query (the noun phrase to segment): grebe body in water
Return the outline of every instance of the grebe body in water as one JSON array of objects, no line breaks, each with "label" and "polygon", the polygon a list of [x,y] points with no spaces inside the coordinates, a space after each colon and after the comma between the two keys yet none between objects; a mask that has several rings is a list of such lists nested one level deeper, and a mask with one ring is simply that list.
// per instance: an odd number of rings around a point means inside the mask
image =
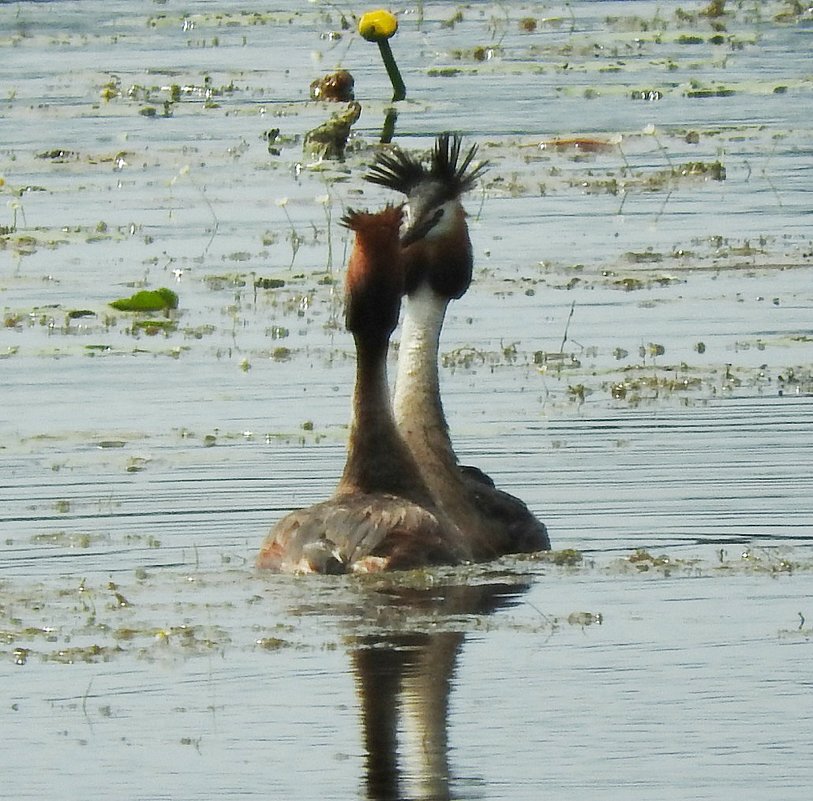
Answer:
[{"label": "grebe body in water", "polygon": [[461,138],[444,134],[437,138],[429,166],[400,151],[380,154],[366,179],[407,195],[408,222],[402,234],[406,300],[399,355],[394,408],[398,428],[412,452],[438,504],[463,532],[476,560],[487,560],[503,554],[550,549],[546,527],[532,514],[523,501],[495,487],[494,482],[479,469],[459,465],[451,440],[440,394],[438,371],[439,339],[448,303],[466,293],[472,280],[473,253],[461,197],[483,173],[486,163],[471,167],[477,148],[472,146],[461,160]]},{"label": "grebe body in water", "polygon": [[399,433],[394,420],[387,380],[386,358],[391,334],[397,324],[403,287],[399,233],[402,220],[401,207],[389,207],[379,213],[349,212],[342,221],[356,233],[346,277],[346,326],[353,335],[358,359],[346,465],[334,495],[326,501],[291,513],[278,522],[266,538],[257,559],[258,567],[288,572],[345,573],[411,568],[428,564],[457,563],[472,558],[457,529],[438,509],[412,454]]}]

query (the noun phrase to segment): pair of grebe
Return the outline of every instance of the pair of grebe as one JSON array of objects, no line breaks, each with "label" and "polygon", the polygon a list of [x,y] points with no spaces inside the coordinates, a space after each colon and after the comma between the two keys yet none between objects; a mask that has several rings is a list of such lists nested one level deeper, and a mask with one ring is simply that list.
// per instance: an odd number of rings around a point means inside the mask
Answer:
[{"label": "pair of grebe", "polygon": [[[345,321],[356,342],[357,364],[347,461],[336,491],[330,499],[282,518],[265,539],[256,565],[287,572],[345,573],[414,568],[425,565],[485,561],[504,554],[549,549],[547,530],[518,498],[496,488],[490,478],[477,469],[461,466],[453,449],[439,391],[438,362],[439,337],[449,301],[463,296],[472,281],[473,255],[461,195],[472,187],[488,165],[471,166],[478,149],[473,145],[461,160],[461,138],[444,133],[437,139],[428,166],[400,150],[380,154],[365,179],[406,195],[406,209],[392,205],[377,213],[349,211],[342,222],[356,234],[347,270]],[[406,297],[394,401],[389,396],[386,361],[390,337],[398,322],[402,296]]]}]

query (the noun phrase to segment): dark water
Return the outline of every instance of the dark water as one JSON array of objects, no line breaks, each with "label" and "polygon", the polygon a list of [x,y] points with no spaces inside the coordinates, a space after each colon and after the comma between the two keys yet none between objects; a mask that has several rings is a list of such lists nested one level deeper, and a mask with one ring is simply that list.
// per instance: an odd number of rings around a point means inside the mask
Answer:
[{"label": "dark water", "polygon": [[[0,295],[3,305],[0,512],[0,706],[5,733],[0,770],[16,798],[524,798],[807,799],[812,778],[809,755],[813,508],[811,152],[811,15],[786,3],[728,3],[725,17],[703,16],[704,4],[606,3],[404,6],[393,47],[409,92],[397,110],[396,143],[425,148],[439,130],[456,129],[479,144],[492,169],[467,202],[476,256],[476,284],[451,310],[442,343],[444,400],[461,459],[481,466],[545,520],[560,556],[364,580],[256,575],[250,563],[267,528],[286,511],[327,497],[343,465],[353,359],[341,322],[341,278],[348,240],[337,222],[345,206],[379,206],[388,197],[360,180],[382,126],[390,90],[376,48],[354,35],[353,8],[339,4],[106,3],[0,4]],[[309,81],[339,66],[352,70],[363,111],[344,163],[317,163],[302,155],[301,137],[334,110],[308,100]],[[107,303],[161,285],[181,296],[174,327],[142,328]],[[256,278],[281,279],[283,287],[254,289]],[[279,127],[276,154],[261,135]]]}]

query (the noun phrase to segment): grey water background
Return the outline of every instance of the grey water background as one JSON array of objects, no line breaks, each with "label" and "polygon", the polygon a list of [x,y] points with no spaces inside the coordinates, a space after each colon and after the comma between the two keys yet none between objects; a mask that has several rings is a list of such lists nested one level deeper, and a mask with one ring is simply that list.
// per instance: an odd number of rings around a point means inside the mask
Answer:
[{"label": "grey water background", "polygon": [[[442,343],[444,398],[458,452],[527,502],[548,525],[560,559],[505,559],[489,565],[367,580],[260,576],[250,564],[265,531],[285,512],[328,496],[343,464],[354,357],[341,323],[341,281],[349,239],[337,222],[346,206],[376,207],[391,198],[361,181],[381,130],[390,89],[376,48],[354,34],[357,9],[340,3],[120,3],[0,3],[0,253],[2,432],[0,600],[2,776],[17,798],[488,798],[808,798],[810,784],[813,487],[811,213],[811,14],[788,3],[727,3],[724,17],[705,16],[703,3],[598,2],[403,6],[393,46],[407,85],[394,140],[404,148],[427,148],[439,130],[460,130],[493,164],[482,187],[466,199],[476,257],[475,284],[450,312]],[[343,163],[316,163],[303,154],[301,138],[335,109],[307,98],[310,81],[339,66],[352,71],[362,112]],[[117,298],[162,285],[181,297],[173,327],[163,331],[107,306]]]}]

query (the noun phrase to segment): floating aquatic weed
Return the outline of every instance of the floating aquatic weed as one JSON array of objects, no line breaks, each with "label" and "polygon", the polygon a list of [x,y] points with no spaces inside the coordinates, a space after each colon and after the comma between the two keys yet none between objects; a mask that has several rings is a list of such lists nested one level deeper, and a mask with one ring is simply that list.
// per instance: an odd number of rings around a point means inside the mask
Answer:
[{"label": "floating aquatic weed", "polygon": [[801,639],[807,642],[811,642],[813,639],[813,627],[803,628],[804,618],[800,612],[799,614],[802,619],[802,624],[799,628],[793,629],[781,629],[776,633],[780,639]]},{"label": "floating aquatic weed", "polygon": [[290,335],[290,330],[284,326],[274,325],[264,331],[267,336],[274,340],[286,338]]},{"label": "floating aquatic weed", "polygon": [[[242,288],[248,284],[245,274],[235,274],[208,275],[203,278],[204,283],[210,290],[217,291],[228,289]],[[233,260],[243,260],[245,259],[239,258]]]},{"label": "floating aquatic weed", "polygon": [[236,251],[221,257],[225,260],[240,262],[250,261],[252,258],[252,254],[247,251]]},{"label": "floating aquatic weed", "polygon": [[613,285],[622,288],[627,291],[639,290],[644,288],[646,286],[643,280],[633,277],[627,277],[613,281]]},{"label": "floating aquatic weed", "polygon": [[656,252],[651,247],[641,252],[627,251],[624,255],[625,259],[635,264],[648,263],[659,263],[664,259],[663,254]]},{"label": "floating aquatic weed", "polygon": [[659,556],[655,556],[646,549],[638,549],[626,559],[632,564],[636,565],[639,570],[648,570],[652,567],[657,566],[665,566],[670,564],[670,560],[668,556],[664,555]]},{"label": "floating aquatic weed", "polygon": [[442,77],[447,78],[456,77],[459,75],[463,74],[463,70],[455,67],[445,67],[441,68],[431,68],[427,70],[427,77]]},{"label": "floating aquatic weed", "polygon": [[149,457],[141,457],[133,456],[128,459],[124,470],[129,473],[134,473],[143,471],[151,460]]},{"label": "floating aquatic weed", "polygon": [[178,294],[164,286],[156,290],[142,290],[127,298],[123,298],[112,302],[108,304],[119,311],[138,312],[151,312],[162,311],[166,313],[178,308]]},{"label": "floating aquatic weed", "polygon": [[5,328],[9,328],[22,329],[22,323],[25,318],[22,313],[8,312],[4,314],[3,324]]},{"label": "floating aquatic weed", "polygon": [[217,330],[215,326],[210,324],[204,324],[196,327],[185,327],[182,332],[185,337],[193,339],[201,339],[205,336],[213,335]]},{"label": "floating aquatic weed", "polygon": [[567,392],[570,397],[580,403],[584,402],[587,396],[591,395],[593,391],[582,383],[572,385],[567,386]]},{"label": "floating aquatic weed", "polygon": [[44,662],[54,662],[62,664],[70,664],[85,663],[90,664],[108,662],[125,651],[118,646],[104,646],[95,643],[87,646],[78,646],[63,648],[53,652],[40,654]]},{"label": "floating aquatic weed", "polygon": [[177,322],[173,320],[137,320],[132,323],[131,329],[134,333],[140,331],[149,336],[154,336],[160,333],[167,335],[177,330]]},{"label": "floating aquatic weed", "polygon": [[281,144],[280,132],[280,128],[274,128],[264,131],[261,135],[261,139],[266,142],[267,150],[270,156],[280,156],[282,151],[278,145]]},{"label": "floating aquatic weed", "polygon": [[603,622],[603,613],[583,612],[573,612],[567,616],[567,623],[570,625],[583,627],[595,624],[601,625]]},{"label": "floating aquatic weed", "polygon": [[622,382],[623,383],[613,383],[610,388],[611,397],[617,400],[622,400],[626,399],[627,395],[628,388],[626,384]]},{"label": "floating aquatic weed", "polygon": [[485,364],[487,359],[487,353],[471,346],[463,346],[441,355],[441,367],[460,367],[469,368],[475,364]]},{"label": "floating aquatic weed", "polygon": [[[226,630],[216,625],[205,626],[184,624],[177,626],[155,630],[153,635],[155,645],[168,645],[177,647],[187,654],[196,655],[203,655],[215,650],[219,650],[232,641]],[[144,648],[141,655],[149,655],[150,651]]]},{"label": "floating aquatic weed", "polygon": [[352,101],[348,105],[345,111],[332,114],[328,120],[305,134],[303,145],[303,149],[305,153],[320,160],[343,160],[347,143],[352,125],[356,123],[361,115],[362,107],[358,102]]},{"label": "floating aquatic weed", "polygon": [[94,535],[84,532],[75,532],[57,531],[55,532],[43,533],[34,535],[31,539],[32,543],[61,547],[85,549],[89,548],[91,545],[109,541],[108,535]]},{"label": "floating aquatic weed", "polygon": [[706,41],[702,36],[686,34],[681,34],[675,38],[675,43],[682,45],[695,45],[702,44]]},{"label": "floating aquatic weed", "polygon": [[109,608],[126,608],[131,606],[131,604],[119,591],[114,585],[107,588],[112,589],[114,601]]},{"label": "floating aquatic weed", "polygon": [[70,320],[96,316],[96,312],[86,309],[79,309],[75,310],[70,310],[66,313],[66,317]]},{"label": "floating aquatic weed", "polygon": [[[37,252],[38,246],[41,244],[36,237],[29,235],[19,234],[8,240],[0,241],[0,245],[4,245],[6,241],[11,245],[15,254],[19,256],[25,256],[32,255]],[[14,222],[9,234],[14,234],[17,225],[16,218],[16,212],[22,208],[20,204],[14,202],[9,204],[13,210],[14,216]]]},{"label": "floating aquatic weed", "polygon": [[786,555],[777,550],[764,548],[760,549],[752,548],[747,548],[741,553],[740,564],[745,565],[752,571],[768,573],[772,575],[793,573],[797,568],[797,564]]},{"label": "floating aquatic weed", "polygon": [[554,368],[558,376],[563,370],[570,369],[576,370],[582,367],[581,362],[574,353],[561,351],[554,352],[542,351],[538,351],[533,354],[533,363],[538,366],[538,371],[543,374],[546,374],[550,368]]},{"label": "floating aquatic weed", "polygon": [[354,78],[348,70],[338,70],[337,72],[328,74],[311,82],[310,87],[310,99],[315,100],[321,100],[335,102],[348,102],[354,100]]},{"label": "floating aquatic weed", "polygon": [[35,155],[36,158],[51,161],[57,163],[64,163],[68,161],[74,161],[79,159],[79,153],[74,151],[63,148],[56,148],[51,150],[42,152]]},{"label": "floating aquatic weed", "polygon": [[651,365],[632,365],[623,368],[624,376],[621,381],[613,380],[601,384],[615,400],[625,400],[632,405],[637,404],[646,399],[650,400],[670,395],[674,393],[685,393],[701,389],[704,385],[704,379],[700,376],[687,374],[689,369],[685,364],[679,368],[669,367],[655,368]]},{"label": "floating aquatic weed", "polygon": [[722,181],[726,180],[726,169],[719,160],[714,162],[688,162],[682,165],[677,168],[677,174],[683,176],[700,176],[710,178],[717,181]]},{"label": "floating aquatic weed", "polygon": [[286,281],[284,279],[270,278],[256,278],[254,285],[255,287],[266,290],[282,288],[286,285]]},{"label": "floating aquatic weed", "polygon": [[293,647],[294,643],[284,639],[276,637],[264,637],[256,640],[255,643],[260,649],[267,651],[276,651],[284,648]]},{"label": "floating aquatic weed", "polygon": [[100,91],[100,95],[102,99],[108,102],[122,95],[121,82],[117,76],[111,76],[110,80],[101,86]]},{"label": "floating aquatic weed", "polygon": [[564,549],[560,550],[552,550],[533,554],[532,558],[536,561],[551,563],[557,566],[564,567],[572,567],[581,566],[584,562],[584,557],[582,552],[576,549]]},{"label": "floating aquatic weed", "polygon": [[720,98],[735,96],[735,90],[723,86],[703,87],[693,81],[693,87],[685,92],[685,96],[689,98]]}]

